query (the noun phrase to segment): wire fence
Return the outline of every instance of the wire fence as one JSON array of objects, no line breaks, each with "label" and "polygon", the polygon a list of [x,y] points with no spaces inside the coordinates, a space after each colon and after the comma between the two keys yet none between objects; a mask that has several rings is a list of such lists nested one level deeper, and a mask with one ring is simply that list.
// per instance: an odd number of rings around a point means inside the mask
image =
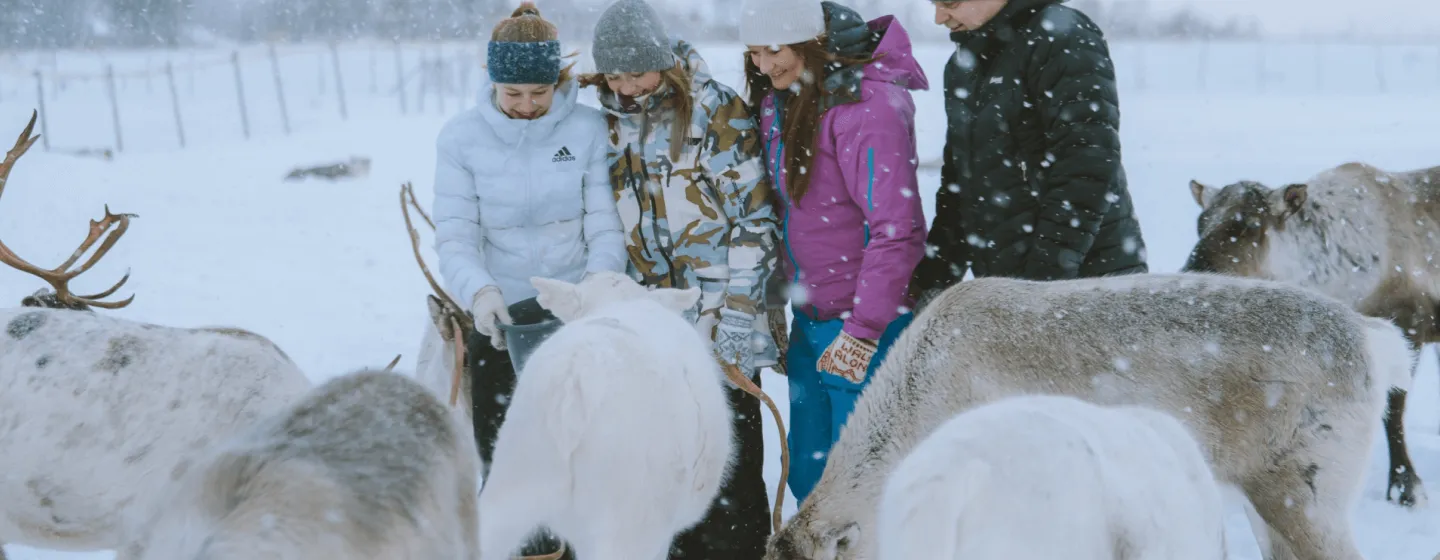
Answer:
[{"label": "wire fence", "polygon": [[[5,115],[40,113],[38,127],[45,150],[105,158],[133,149],[181,149],[201,143],[282,135],[348,121],[355,115],[397,117],[452,114],[475,104],[485,45],[474,42],[432,43],[369,42],[335,44],[259,44],[227,49],[0,52],[0,109]],[[1440,44],[1399,44],[1121,41],[1110,44],[1121,87],[1127,94],[1346,95],[1440,94]],[[740,89],[742,54],[737,44],[698,44],[716,77]],[[954,46],[946,43],[917,44],[916,52],[935,86]],[[567,45],[579,72],[589,70],[588,45]]]}]

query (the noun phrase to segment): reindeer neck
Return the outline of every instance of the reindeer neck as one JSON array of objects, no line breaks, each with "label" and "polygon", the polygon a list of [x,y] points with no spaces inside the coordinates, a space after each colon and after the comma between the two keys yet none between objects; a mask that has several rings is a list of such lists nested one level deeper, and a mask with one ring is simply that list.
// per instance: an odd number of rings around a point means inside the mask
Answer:
[{"label": "reindeer neck", "polygon": [[[1365,298],[1385,276],[1387,263],[1387,229],[1381,206],[1368,197],[1357,197],[1354,193],[1320,192],[1297,215],[1290,218],[1283,229],[1271,229],[1268,238],[1268,273],[1273,280],[1301,285],[1339,299],[1353,306]],[[1344,200],[1335,201],[1336,193]]]}]

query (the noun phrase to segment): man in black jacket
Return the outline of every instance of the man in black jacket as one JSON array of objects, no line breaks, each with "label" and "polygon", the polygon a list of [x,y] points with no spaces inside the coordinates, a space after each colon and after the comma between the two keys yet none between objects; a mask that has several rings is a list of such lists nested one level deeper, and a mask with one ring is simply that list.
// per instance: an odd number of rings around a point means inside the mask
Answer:
[{"label": "man in black jacket", "polygon": [[936,23],[950,28],[958,49],[944,70],[946,110],[949,121],[940,188],[936,195],[936,215],[928,239],[929,249],[911,281],[912,295],[927,296],[959,282],[969,268],[976,277],[1001,276],[1048,280],[1148,272],[1143,238],[1133,208],[1121,159],[1118,98],[1112,62],[1102,32],[1087,16],[1054,0],[935,0]]}]

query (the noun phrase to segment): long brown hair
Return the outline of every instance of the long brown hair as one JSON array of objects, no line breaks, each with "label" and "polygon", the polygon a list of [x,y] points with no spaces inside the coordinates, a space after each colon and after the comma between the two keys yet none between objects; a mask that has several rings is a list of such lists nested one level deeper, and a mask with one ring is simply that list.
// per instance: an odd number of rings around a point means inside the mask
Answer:
[{"label": "long brown hair", "polygon": [[[676,112],[671,126],[670,151],[670,161],[677,164],[686,141],[694,110],[693,106],[692,77],[685,69],[682,61],[678,61],[670,68],[660,72],[662,83],[666,87],[664,105]],[[607,94],[620,95],[609,88],[604,74],[592,73],[583,75],[578,79],[581,87],[595,86],[603,95]]]},{"label": "long brown hair", "polygon": [[[512,12],[511,17],[498,22],[492,31],[491,41],[502,42],[535,42],[558,41],[559,34],[556,26],[541,16],[541,12],[532,0],[526,0]],[[571,78],[571,69],[579,62],[574,62],[561,69],[556,85],[563,84]],[[569,58],[577,55],[578,51],[565,56]]]},{"label": "long brown hair", "polygon": [[[850,65],[867,63],[874,59],[869,57],[857,59],[841,57],[828,51],[826,39],[822,36],[809,41],[788,45],[803,61],[798,91],[787,98],[783,107],[776,106],[777,112],[783,110],[784,120],[781,139],[785,154],[786,191],[793,203],[798,204],[808,189],[811,178],[811,165],[814,160],[817,140],[820,132],[819,122],[823,115],[820,106],[824,93],[822,84],[831,71]],[[759,111],[764,100],[774,89],[769,76],[759,70],[748,50],[744,55],[746,87],[752,110]],[[773,177],[772,181],[779,185],[780,177]]]}]

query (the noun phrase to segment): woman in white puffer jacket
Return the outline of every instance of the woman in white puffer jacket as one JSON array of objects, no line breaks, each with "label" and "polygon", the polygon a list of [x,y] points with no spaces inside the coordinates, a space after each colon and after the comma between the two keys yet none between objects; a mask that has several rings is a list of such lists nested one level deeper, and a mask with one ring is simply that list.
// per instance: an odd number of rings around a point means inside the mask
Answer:
[{"label": "woman in white puffer jacket", "polygon": [[[467,340],[475,432],[484,471],[488,472],[496,435],[515,383],[515,369],[496,323],[531,324],[551,318],[536,302],[530,278],[538,276],[577,283],[590,271],[624,272],[628,259],[609,176],[607,126],[600,110],[577,104],[578,86],[568,67],[562,68],[557,29],[528,1],[494,28],[487,52],[488,79],[482,85],[478,106],[449,120],[438,135],[433,211],[440,268],[446,287],[474,316],[476,332]],[[558,542],[534,542],[521,553],[544,554],[554,551]]]}]

